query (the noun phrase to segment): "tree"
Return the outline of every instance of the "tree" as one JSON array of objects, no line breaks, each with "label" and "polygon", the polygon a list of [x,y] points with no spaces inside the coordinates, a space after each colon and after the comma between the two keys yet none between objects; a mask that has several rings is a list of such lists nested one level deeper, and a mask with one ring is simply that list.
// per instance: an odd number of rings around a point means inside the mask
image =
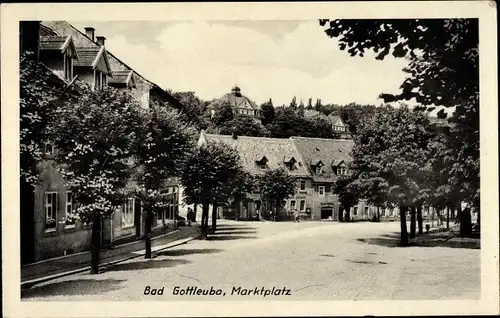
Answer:
[{"label": "tree", "polygon": [[247,116],[240,115],[235,117],[231,120],[222,124],[216,128],[216,132],[223,135],[230,135],[234,134],[238,136],[250,136],[259,137],[266,136],[268,133],[266,129],[261,124],[257,122],[252,118]]},{"label": "tree", "polygon": [[406,213],[409,208],[414,208],[421,204],[430,186],[431,169],[428,163],[431,153],[428,148],[434,134],[430,129],[427,118],[424,114],[412,112],[403,105],[398,108],[387,107],[359,125],[358,132],[354,137],[354,146],[352,150],[353,161],[351,167],[355,179],[366,198],[372,202],[380,202],[384,200],[391,205],[399,206],[401,221],[401,245],[408,245],[408,236],[406,226]]},{"label": "tree", "polygon": [[346,123],[349,127],[350,132],[354,134],[356,133],[358,124],[361,120],[373,115],[376,110],[375,105],[360,105],[355,103],[351,103],[338,108],[338,113],[344,123]]},{"label": "tree", "polygon": [[302,98],[298,107],[298,115],[302,117],[304,117],[304,111],[305,107],[303,102],[302,100]]},{"label": "tree", "polygon": [[223,102],[219,102],[214,105],[214,109],[215,113],[213,117],[212,118],[212,123],[217,127],[222,125],[227,122],[231,121],[234,118],[233,111],[230,104],[228,102],[224,101]]},{"label": "tree", "polygon": [[77,212],[82,220],[86,222],[92,222],[92,240],[91,244],[92,264],[92,273],[98,274],[101,223],[102,219],[108,216],[124,202],[125,198],[123,192],[131,175],[130,159],[138,133],[137,129],[141,126],[140,105],[128,91],[123,92],[110,88],[96,90],[87,89],[75,102],[65,104],[58,112],[59,124],[54,129],[54,137],[57,150],[55,158],[63,175],[71,186],[75,201],[78,202]]},{"label": "tree", "polygon": [[321,99],[319,98],[318,98],[315,105],[314,109],[319,112],[320,110],[321,112],[322,106]]},{"label": "tree", "polygon": [[313,109],[312,102],[312,98],[309,98],[308,101],[308,105],[307,103],[306,109],[311,110]]},{"label": "tree", "polygon": [[171,95],[178,100],[184,107],[183,113],[185,116],[188,122],[190,122],[199,130],[206,129],[209,123],[206,119],[204,115],[206,110],[206,106],[204,102],[196,96],[194,92],[190,91],[186,92],[176,92]]},{"label": "tree", "polygon": [[136,182],[135,195],[142,201],[145,214],[145,232],[146,258],[151,258],[151,221],[154,214],[165,209],[167,203],[164,197],[166,186],[167,178],[177,174],[185,159],[195,146],[194,140],[195,132],[191,126],[183,121],[179,112],[162,105],[155,104],[143,112],[140,134],[137,139],[136,148],[134,152],[134,160],[139,168],[134,178]]},{"label": "tree", "polygon": [[40,181],[42,162],[49,160],[44,154],[53,144],[53,127],[58,125],[59,118],[57,111],[65,101],[73,101],[80,88],[79,82],[65,83],[50,70],[36,60],[35,54],[31,52],[23,52],[20,58],[20,148],[20,182],[21,244],[21,260],[23,264],[32,260],[33,254],[29,247],[33,245],[34,219],[34,198],[33,194],[34,188]]},{"label": "tree", "polygon": [[297,109],[297,105],[296,98],[295,95],[292,99],[292,100],[289,106],[291,109],[295,110]]},{"label": "tree", "polygon": [[340,138],[340,134],[333,130],[332,124],[327,119],[317,116],[306,120],[311,123],[310,131],[306,134],[310,137],[325,138]]},{"label": "tree", "polygon": [[240,208],[240,203],[247,198],[247,194],[258,191],[257,184],[257,179],[247,172],[242,170],[237,175],[233,182],[233,187],[232,191],[231,196],[235,203],[237,211],[236,212],[235,219],[237,220],[241,213]]},{"label": "tree", "polygon": [[295,178],[291,176],[282,168],[271,170],[267,170],[258,180],[258,188],[265,201],[269,202],[271,207],[274,207],[274,215],[276,218],[281,211],[282,205],[282,201],[295,194],[296,190],[296,182]]},{"label": "tree", "polygon": [[[460,190],[463,201],[479,208],[479,116],[478,19],[419,19],[415,20],[399,19],[397,20],[320,20],[320,26],[326,26],[325,31],[328,36],[338,38],[341,51],[347,49],[351,56],[364,55],[365,50],[372,50],[377,54],[376,58],[381,60],[391,52],[394,57],[409,59],[409,66],[403,70],[409,75],[400,86],[401,92],[397,94],[383,93],[379,96],[386,102],[399,101],[414,99],[423,105],[422,109],[432,110],[436,106],[457,107],[451,119],[455,124],[453,138],[453,155],[455,159],[451,172],[463,185]],[[464,221],[471,217],[466,212],[463,216]],[[464,228],[461,235],[465,235],[470,230]]]},{"label": "tree", "polygon": [[[339,217],[340,222],[346,221],[350,221],[350,211],[351,207],[355,206],[359,201],[359,190],[358,185],[350,175],[346,177],[341,177],[336,180],[333,186],[333,192],[337,195],[340,204]],[[346,211],[346,218],[344,221],[343,214],[344,211]]]},{"label": "tree", "polygon": [[209,205],[214,202],[220,202],[229,198],[231,193],[232,183],[237,177],[242,170],[239,154],[236,150],[228,145],[221,142],[210,142],[199,147],[188,156],[180,172],[180,180],[184,187],[184,201],[188,204],[202,204],[202,221],[201,228],[204,239],[206,238],[208,222]]},{"label": "tree", "polygon": [[266,126],[267,125],[271,123],[272,123],[275,118],[275,109],[273,105],[271,98],[268,102],[264,103],[261,105],[262,117],[262,125]]}]

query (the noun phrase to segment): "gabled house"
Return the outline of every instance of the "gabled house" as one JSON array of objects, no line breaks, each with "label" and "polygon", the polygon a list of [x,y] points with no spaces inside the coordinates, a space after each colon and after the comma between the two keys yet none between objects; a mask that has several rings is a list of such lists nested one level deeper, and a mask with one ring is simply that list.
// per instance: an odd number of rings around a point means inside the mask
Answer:
[{"label": "gabled house", "polygon": [[[97,89],[109,85],[119,89],[128,89],[143,103],[143,107],[148,107],[153,100],[158,100],[178,108],[183,107],[170,94],[146,79],[106,50],[104,37],[98,36],[94,38],[94,28],[87,28],[84,34],[65,21],[31,22],[20,23],[20,52],[30,51],[35,53],[35,59],[43,63],[53,73],[47,85],[62,91],[74,81],[80,80]],[[33,198],[22,198],[24,202],[29,202],[22,211],[27,218],[23,218],[21,234],[22,238],[23,263],[28,263],[53,257],[57,257],[86,250],[90,241],[91,227],[77,218],[75,210],[78,203],[73,200],[71,189],[53,164],[51,156],[55,149],[47,145],[44,160],[38,164],[41,171],[41,182],[34,190]],[[132,197],[125,204],[102,223],[101,240],[104,246],[139,239],[144,235],[144,223],[141,203]],[[153,217],[153,234],[164,233],[167,218],[171,227],[178,212],[178,177],[172,177],[167,180],[167,197],[170,203],[168,209],[159,213]]]},{"label": "gabled house", "polygon": [[[243,168],[252,175],[256,176],[264,174],[267,170],[281,168],[297,179],[298,183],[309,178],[309,174],[305,166],[305,163],[300,160],[300,156],[290,139],[222,135],[206,134],[203,130],[200,135],[198,145],[203,145],[210,141],[221,141],[233,147],[238,151]],[[225,217],[243,219],[250,219],[255,216],[257,210],[264,215],[269,210],[265,202],[263,202],[259,194],[253,193],[248,195],[248,199],[241,203],[242,206],[238,209],[234,206],[224,207],[220,207]],[[310,216],[306,213],[308,206],[306,197],[299,188],[295,195],[284,202],[286,213],[280,217],[285,219],[291,218],[292,210],[298,210],[302,212],[305,219]],[[241,215],[234,215],[237,210],[241,211]]]},{"label": "gabled house", "polygon": [[39,60],[55,73],[65,80],[70,81],[73,79],[74,69],[74,65],[78,60],[78,54],[71,35],[65,36],[58,36],[51,35],[47,36],[41,36],[39,41]]},{"label": "gabled house", "polygon": [[226,102],[231,106],[234,115],[246,116],[251,117],[255,120],[260,123],[261,121],[262,111],[258,105],[248,97],[243,95],[239,86],[234,86],[230,92],[217,99],[214,99],[209,106],[210,111],[212,116],[215,115],[216,106],[222,102]]}]

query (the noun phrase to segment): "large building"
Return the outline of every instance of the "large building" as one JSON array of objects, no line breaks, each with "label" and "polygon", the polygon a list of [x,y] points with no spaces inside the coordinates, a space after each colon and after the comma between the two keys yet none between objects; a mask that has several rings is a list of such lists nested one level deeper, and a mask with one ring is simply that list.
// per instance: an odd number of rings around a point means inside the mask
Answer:
[{"label": "large building", "polygon": [[242,94],[240,87],[234,86],[230,92],[217,99],[214,99],[209,106],[210,111],[212,116],[215,115],[216,110],[218,105],[225,102],[229,104],[233,111],[234,115],[244,116],[248,116],[253,118],[260,123],[262,114],[261,111],[260,106],[258,105],[248,97]]},{"label": "large building", "polygon": [[[352,140],[325,139],[317,138],[293,137],[287,139],[239,136],[233,136],[206,134],[202,131],[198,144],[203,145],[210,141],[221,141],[234,147],[238,152],[245,170],[254,175],[261,175],[268,169],[284,168],[291,175],[295,177],[297,184],[297,190],[295,194],[284,201],[285,215],[280,216],[284,219],[290,218],[294,210],[299,211],[302,219],[309,220],[339,220],[340,205],[337,197],[333,192],[333,184],[341,176],[347,174],[347,165],[350,160],[349,153],[353,145]],[[242,205],[238,210],[234,205],[229,207],[221,207],[224,216],[229,218],[252,219],[258,209],[260,213],[266,214],[264,203],[259,194],[251,193],[245,201],[240,203]],[[364,201],[360,201],[357,205],[351,208],[349,212],[351,220],[370,220],[377,212],[376,208],[368,205]],[[382,210],[381,218],[389,220],[397,216],[397,211],[389,210]],[[236,211],[240,211],[240,215],[235,215]]]},{"label": "large building", "polygon": [[[104,37],[95,35],[95,28],[87,27],[83,33],[65,21],[45,21],[43,22],[22,22],[20,26],[20,35],[21,53],[28,50],[34,52],[37,59],[51,71],[51,81],[45,89],[53,87],[66,87],[75,81],[82,81],[97,89],[108,86],[130,91],[145,109],[155,102],[160,102],[170,107],[181,108],[181,104],[167,92],[144,77],[106,50]],[[40,182],[34,189],[32,198],[28,195],[22,197],[21,238],[22,263],[27,263],[78,252],[85,250],[89,247],[92,226],[83,222],[77,217],[75,209],[77,204],[72,196],[71,187],[66,184],[52,160],[53,146],[47,145],[44,156],[44,161],[39,163],[41,173]],[[102,221],[101,241],[103,245],[110,245],[142,238],[145,231],[141,202],[131,196],[125,204],[114,212],[111,216]],[[171,224],[178,209],[178,183],[176,177],[171,177],[167,183],[170,207],[153,218],[153,234],[159,234],[166,230],[165,224]]]}]

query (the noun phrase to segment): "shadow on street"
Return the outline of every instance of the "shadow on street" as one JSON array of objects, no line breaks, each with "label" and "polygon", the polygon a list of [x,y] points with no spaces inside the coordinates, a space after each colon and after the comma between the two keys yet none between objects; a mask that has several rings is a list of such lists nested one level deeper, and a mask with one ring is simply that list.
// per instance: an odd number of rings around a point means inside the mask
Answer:
[{"label": "shadow on street", "polygon": [[123,271],[134,270],[138,270],[158,268],[174,267],[180,265],[191,263],[191,261],[182,259],[168,259],[162,260],[148,259],[144,259],[141,261],[137,261],[126,263],[121,263],[110,266],[106,268],[101,272]]},{"label": "shadow on street", "polygon": [[225,241],[230,240],[249,239],[255,239],[259,237],[255,236],[251,236],[235,235],[220,235],[216,233],[214,234],[209,234],[207,238],[207,240],[212,241]]},{"label": "shadow on street", "polygon": [[181,256],[193,254],[205,254],[218,253],[223,251],[225,250],[219,249],[212,249],[209,248],[205,249],[185,249],[171,250],[167,250],[156,253],[157,256]]},{"label": "shadow on street", "polygon": [[217,231],[237,231],[254,230],[255,232],[256,228],[254,227],[246,226],[244,225],[240,226],[228,225],[217,225]]},{"label": "shadow on street", "polygon": [[120,284],[126,280],[106,279],[99,280],[89,279],[78,279],[76,280],[71,280],[53,283],[35,287],[21,291],[21,298],[28,298],[48,296],[52,297],[55,296],[64,296],[87,295],[94,295],[115,290],[121,289]]},{"label": "shadow on street", "polygon": [[[450,239],[457,236],[446,232],[440,232],[436,233],[426,233],[419,235],[414,239],[409,239],[410,243],[408,247],[442,247],[455,248],[476,249],[480,249],[476,245],[475,241],[460,243],[450,241]],[[400,233],[396,232],[385,234],[383,234],[378,237],[372,238],[357,238],[356,241],[367,244],[389,247],[402,247],[400,244]]]},{"label": "shadow on street", "polygon": [[215,234],[227,235],[242,234],[254,234],[258,232],[255,230],[235,230],[237,229],[231,230],[221,229],[217,229]]}]

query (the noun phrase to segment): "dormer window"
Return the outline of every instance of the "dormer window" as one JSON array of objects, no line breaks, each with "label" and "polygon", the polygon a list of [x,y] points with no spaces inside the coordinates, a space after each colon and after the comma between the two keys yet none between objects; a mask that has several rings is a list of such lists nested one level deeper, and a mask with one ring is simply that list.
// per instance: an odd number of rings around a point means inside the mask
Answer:
[{"label": "dormer window", "polygon": [[297,170],[296,163],[296,161],[294,157],[285,157],[284,159],[284,163],[285,165],[290,171]]},{"label": "dormer window", "polygon": [[315,172],[315,174],[320,174],[324,173],[323,166],[325,165],[319,159],[315,159],[311,161],[311,165]]},{"label": "dormer window", "polygon": [[337,175],[347,175],[347,167],[344,161],[342,160],[337,160],[333,162],[332,163],[332,167],[334,171],[335,171]]},{"label": "dormer window", "polygon": [[98,70],[95,70],[94,75],[94,88],[97,89],[101,89],[105,87],[107,87],[107,75],[102,72]]},{"label": "dormer window", "polygon": [[267,164],[268,160],[265,156],[259,156],[255,161],[257,165],[260,169],[265,169],[267,168]]}]

